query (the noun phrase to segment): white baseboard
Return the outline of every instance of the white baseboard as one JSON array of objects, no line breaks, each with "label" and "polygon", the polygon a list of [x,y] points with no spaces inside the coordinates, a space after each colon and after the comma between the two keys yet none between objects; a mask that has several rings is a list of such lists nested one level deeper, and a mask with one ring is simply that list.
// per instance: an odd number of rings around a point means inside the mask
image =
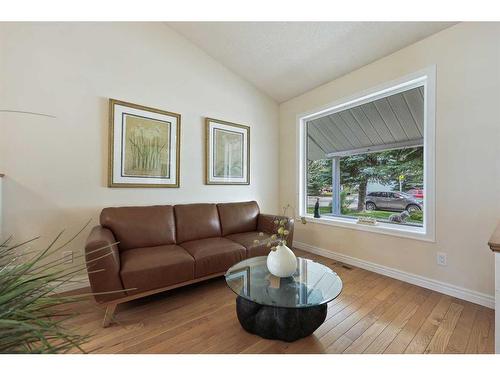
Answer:
[{"label": "white baseboard", "polygon": [[410,273],[357,258],[335,252],[297,241],[293,241],[293,246],[297,248],[311,253],[329,258],[347,264],[364,269],[393,278],[419,286],[448,295],[474,303],[493,309],[495,308],[495,299],[493,295],[489,295],[476,291],[460,287],[433,279]]}]

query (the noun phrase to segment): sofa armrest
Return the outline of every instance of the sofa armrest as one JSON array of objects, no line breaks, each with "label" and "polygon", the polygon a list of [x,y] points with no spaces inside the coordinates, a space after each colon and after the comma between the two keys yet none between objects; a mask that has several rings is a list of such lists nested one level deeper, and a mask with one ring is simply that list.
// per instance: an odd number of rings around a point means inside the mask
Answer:
[{"label": "sofa armrest", "polygon": [[96,226],[91,231],[87,239],[85,247],[85,252],[87,269],[92,292],[97,294],[93,295],[98,303],[107,302],[126,296],[120,276],[120,258],[118,249],[114,235],[110,230],[100,226]]},{"label": "sofa armrest", "polygon": [[258,219],[257,230],[262,232],[275,234],[279,226],[273,222],[276,220],[287,219],[287,223],[286,223],[285,227],[289,232],[287,240],[287,246],[292,248],[293,240],[294,223],[294,219],[289,217],[276,215],[263,214],[259,214]]}]

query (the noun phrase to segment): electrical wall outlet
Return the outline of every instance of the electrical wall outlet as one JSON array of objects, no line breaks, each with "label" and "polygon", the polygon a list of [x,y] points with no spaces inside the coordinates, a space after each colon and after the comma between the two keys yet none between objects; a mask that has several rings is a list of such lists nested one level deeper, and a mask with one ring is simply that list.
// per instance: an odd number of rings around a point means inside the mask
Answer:
[{"label": "electrical wall outlet", "polygon": [[73,262],[73,251],[63,251],[62,254],[63,263],[68,264],[74,263]]},{"label": "electrical wall outlet", "polygon": [[441,266],[447,266],[447,254],[443,252],[437,252],[437,264]]}]

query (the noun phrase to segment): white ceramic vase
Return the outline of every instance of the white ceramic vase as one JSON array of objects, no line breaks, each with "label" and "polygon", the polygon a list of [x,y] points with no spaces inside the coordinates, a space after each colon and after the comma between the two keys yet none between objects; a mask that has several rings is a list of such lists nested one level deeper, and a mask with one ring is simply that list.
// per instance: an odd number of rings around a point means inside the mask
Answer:
[{"label": "white ceramic vase", "polygon": [[280,244],[276,246],[276,250],[270,252],[267,258],[267,265],[269,272],[275,276],[280,277],[288,277],[294,274],[296,270],[297,266],[297,259],[294,253],[286,245]]}]

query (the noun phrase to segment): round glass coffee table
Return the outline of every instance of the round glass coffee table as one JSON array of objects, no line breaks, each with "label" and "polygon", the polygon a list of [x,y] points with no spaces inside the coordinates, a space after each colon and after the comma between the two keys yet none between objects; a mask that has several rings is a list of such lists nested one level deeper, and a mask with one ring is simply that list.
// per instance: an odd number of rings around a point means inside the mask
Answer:
[{"label": "round glass coffee table", "polygon": [[266,261],[268,257],[262,256],[247,259],[232,266],[225,274],[226,281],[231,290],[237,294],[236,304],[238,320],[244,329],[249,332],[268,339],[277,339],[290,342],[310,335],[325,321],[327,313],[327,303],[333,300],[342,292],[342,282],[338,275],[329,268],[319,263],[303,258],[297,258],[297,271],[289,278],[280,278],[272,275],[267,268]]}]

